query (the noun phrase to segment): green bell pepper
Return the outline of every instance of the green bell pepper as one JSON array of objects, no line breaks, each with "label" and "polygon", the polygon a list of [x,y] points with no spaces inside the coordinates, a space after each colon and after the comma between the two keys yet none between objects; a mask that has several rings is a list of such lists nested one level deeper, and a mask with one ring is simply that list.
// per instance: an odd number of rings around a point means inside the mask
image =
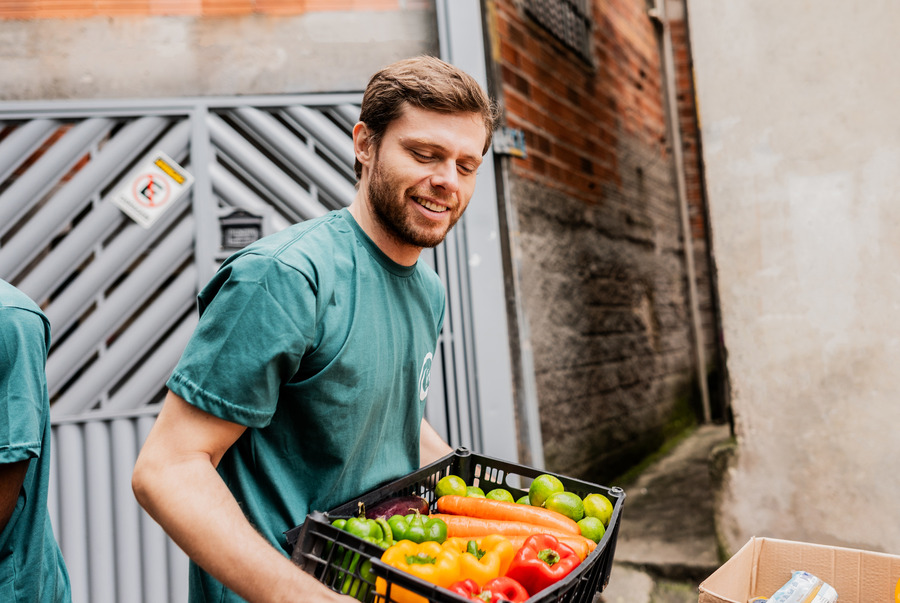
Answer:
[{"label": "green bell pepper", "polygon": [[[363,558],[360,553],[340,547],[336,552],[336,558],[341,558],[339,566],[341,570],[337,575],[341,577],[334,586],[335,590],[363,601],[375,582],[375,576],[371,570],[371,561]],[[381,518],[372,520],[361,517],[352,517],[348,519],[339,518],[333,521],[332,525],[353,535],[385,549],[392,545],[394,541],[391,528],[385,519]]]},{"label": "green bell pepper", "polygon": [[444,521],[438,518],[429,518],[418,513],[404,515],[395,515],[386,520],[390,527],[395,541],[409,540],[417,544],[427,541],[434,541],[442,544],[447,538],[447,527]]}]

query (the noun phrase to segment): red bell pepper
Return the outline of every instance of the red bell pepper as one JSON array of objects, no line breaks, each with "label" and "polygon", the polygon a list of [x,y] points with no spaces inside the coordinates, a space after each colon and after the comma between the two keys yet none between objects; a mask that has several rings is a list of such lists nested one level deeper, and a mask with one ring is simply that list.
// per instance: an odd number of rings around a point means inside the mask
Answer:
[{"label": "red bell pepper", "polygon": [[503,602],[516,603],[522,603],[529,598],[529,594],[523,586],[511,578],[507,577],[499,577],[487,581],[482,589],[474,579],[468,579],[454,583],[448,588],[453,592],[473,601],[479,601],[487,603],[499,603]]},{"label": "red bell pepper", "polygon": [[549,534],[537,534],[529,537],[516,554],[505,576],[517,581],[532,595],[557,582],[573,571],[581,562],[580,558],[572,548],[562,543],[555,537]]}]

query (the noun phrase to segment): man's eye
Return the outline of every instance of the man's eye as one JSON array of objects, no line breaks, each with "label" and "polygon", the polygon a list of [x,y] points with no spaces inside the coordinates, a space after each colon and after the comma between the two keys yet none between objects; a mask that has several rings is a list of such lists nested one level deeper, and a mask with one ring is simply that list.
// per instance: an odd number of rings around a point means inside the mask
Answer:
[{"label": "man's eye", "polygon": [[421,153],[417,151],[413,150],[414,151],[411,151],[415,158],[422,161],[428,161],[432,159],[432,156],[427,154]]},{"label": "man's eye", "polygon": [[474,167],[466,165],[458,165],[458,170],[464,175],[471,175],[475,173],[476,169]]}]

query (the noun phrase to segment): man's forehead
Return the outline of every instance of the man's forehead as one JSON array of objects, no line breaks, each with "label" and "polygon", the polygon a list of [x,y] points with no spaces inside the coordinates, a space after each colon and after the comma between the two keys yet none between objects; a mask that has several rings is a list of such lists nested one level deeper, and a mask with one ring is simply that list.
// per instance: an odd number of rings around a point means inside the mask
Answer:
[{"label": "man's forehead", "polygon": [[448,113],[414,107],[407,105],[401,115],[388,126],[386,134],[394,136],[404,144],[418,144],[450,150],[459,150],[480,161],[487,138],[486,127],[480,114],[475,112],[462,112]]}]

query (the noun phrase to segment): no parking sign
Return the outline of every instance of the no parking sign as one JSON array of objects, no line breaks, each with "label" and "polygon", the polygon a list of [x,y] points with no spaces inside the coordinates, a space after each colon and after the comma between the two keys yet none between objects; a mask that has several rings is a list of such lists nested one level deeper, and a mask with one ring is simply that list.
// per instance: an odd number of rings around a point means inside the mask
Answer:
[{"label": "no parking sign", "polygon": [[147,162],[134,171],[126,183],[113,195],[112,200],[123,212],[144,228],[148,228],[189,189],[193,181],[193,177],[173,160],[161,151],[156,151]]}]

